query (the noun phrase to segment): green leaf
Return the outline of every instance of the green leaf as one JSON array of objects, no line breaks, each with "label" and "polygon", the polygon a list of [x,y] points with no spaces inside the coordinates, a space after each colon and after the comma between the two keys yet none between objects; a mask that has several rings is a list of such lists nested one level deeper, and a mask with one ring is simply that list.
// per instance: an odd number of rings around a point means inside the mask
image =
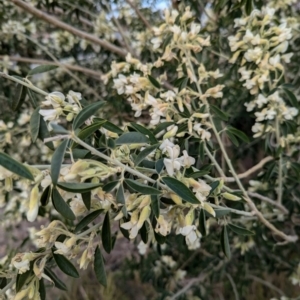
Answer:
[{"label": "green leaf", "polygon": [[100,284],[106,287],[107,285],[107,280],[105,268],[102,254],[101,254],[99,246],[96,247],[94,258],[94,270],[97,279]]},{"label": "green leaf", "polygon": [[156,240],[158,244],[164,244],[166,240],[166,236],[160,235],[162,234],[157,233],[154,231],[155,240]]},{"label": "green leaf", "polygon": [[37,139],[39,134],[40,124],[40,115],[39,113],[40,107],[37,107],[32,114],[30,120],[30,131],[31,137],[33,142],[36,142]]},{"label": "green leaf", "polygon": [[67,130],[62,126],[53,122],[51,122],[50,125],[53,130],[53,133],[58,134],[67,134],[69,133],[68,130]]},{"label": "green leaf", "polygon": [[61,167],[64,157],[68,142],[70,140],[66,139],[59,145],[53,154],[51,162],[51,171],[50,173],[52,181],[53,184],[56,185],[59,177]]},{"label": "green leaf", "polygon": [[33,108],[36,109],[38,106],[36,97],[35,93],[29,88],[25,88],[27,89],[27,93],[29,97],[29,99]]},{"label": "green leaf", "polygon": [[28,75],[30,76],[32,75],[39,74],[53,70],[59,67],[55,65],[40,65],[42,66],[38,66],[29,71]]},{"label": "green leaf", "polygon": [[231,254],[229,242],[227,230],[227,225],[223,226],[221,234],[221,239],[220,239],[222,250],[225,255],[229,260],[231,256]]},{"label": "green leaf", "polygon": [[204,209],[201,209],[199,213],[199,230],[202,235],[202,236],[206,236],[207,232],[206,225],[206,217]]},{"label": "green leaf", "polygon": [[135,162],[135,166],[137,166],[151,153],[160,145],[158,144],[154,144],[156,145],[152,145],[148,147],[147,147],[138,154],[134,161]]},{"label": "green leaf", "polygon": [[111,232],[110,219],[109,212],[107,212],[104,219],[101,234],[102,242],[104,250],[108,253],[110,253],[112,249],[112,241]]},{"label": "green leaf", "polygon": [[158,142],[157,139],[156,139],[154,134],[148,129],[138,124],[134,123],[129,123],[131,124],[129,125],[137,131],[145,135],[150,138],[149,139],[151,144],[156,144]]},{"label": "green leaf", "polygon": [[92,124],[86,127],[79,132],[77,136],[81,139],[83,140],[90,136],[97,130],[102,127],[102,125],[107,121],[105,120],[101,121],[99,121]]},{"label": "green leaf", "polygon": [[57,277],[55,273],[50,270],[49,268],[45,267],[44,271],[46,275],[50,277],[54,283],[55,287],[61,290],[67,291],[67,288],[65,284]]},{"label": "green leaf", "polygon": [[101,101],[95,103],[93,103],[87,106],[82,110],[79,113],[76,117],[73,122],[73,129],[74,131],[82,125],[86,120],[92,116],[103,106],[104,106],[105,102]]},{"label": "green leaf", "polygon": [[161,86],[159,82],[153,77],[149,75],[148,74],[148,78],[152,85],[157,88],[160,89]]},{"label": "green leaf", "polygon": [[22,164],[15,160],[13,158],[6,154],[2,152],[0,152],[0,165],[2,166],[11,172],[16,174],[29,180],[34,181],[34,178],[30,171]]},{"label": "green leaf", "polygon": [[236,234],[241,235],[254,235],[255,233],[243,227],[242,227],[229,223],[228,225],[229,229],[236,233]]},{"label": "green leaf", "polygon": [[191,173],[186,176],[189,178],[198,178],[209,173],[211,171],[212,167],[212,165],[205,165],[207,166],[203,166],[200,171],[196,171]]},{"label": "green leaf", "polygon": [[73,212],[69,206],[62,197],[56,188],[53,188],[52,193],[52,202],[55,209],[64,217],[71,220],[75,220],[76,218]]},{"label": "green leaf", "polygon": [[75,278],[79,278],[79,274],[76,268],[75,267],[65,256],[58,254],[53,253],[53,256],[56,263],[60,270],[64,273],[70,276]]},{"label": "green leaf", "polygon": [[74,230],[75,235],[76,234],[80,232],[83,229],[89,224],[97,218],[103,211],[103,209],[99,209],[99,210],[94,211],[88,215],[83,218],[76,226]]},{"label": "green leaf", "polygon": [[24,273],[20,274],[17,275],[16,282],[16,292],[19,292],[26,283],[29,282],[34,275],[33,271],[31,270],[29,270]]},{"label": "green leaf", "polygon": [[101,186],[103,184],[101,183],[83,183],[65,182],[58,182],[57,185],[60,188],[66,191],[76,193],[85,193]]},{"label": "green leaf", "polygon": [[46,289],[45,287],[43,278],[39,280],[39,291],[38,289],[40,296],[40,300],[46,300]]},{"label": "green leaf", "polygon": [[164,159],[162,158],[158,160],[155,162],[155,168],[157,173],[160,174],[164,167],[164,163],[163,161]]},{"label": "green leaf", "polygon": [[23,103],[26,97],[26,88],[21,84],[17,84],[15,89],[15,93],[11,103],[12,107],[13,110],[15,111],[19,109]]},{"label": "green leaf", "polygon": [[81,194],[82,198],[84,204],[88,211],[89,209],[90,211],[91,203],[91,191],[87,191],[89,192],[85,192]]},{"label": "green leaf", "polygon": [[162,179],[165,184],[175,193],[183,199],[183,200],[192,204],[200,204],[199,200],[196,197],[192,191],[184,184],[180,181],[174,178],[170,177],[163,177]]},{"label": "green leaf", "polygon": [[217,106],[213,105],[210,105],[210,109],[211,109],[215,116],[224,121],[227,121],[229,116],[228,115],[228,114],[220,110]]},{"label": "green leaf", "polygon": [[123,204],[122,211],[124,216],[127,218],[127,210],[125,204],[126,200],[125,202],[125,196],[124,191],[123,184],[121,183],[118,188],[116,195],[117,204],[118,203],[119,203]]},{"label": "green leaf", "polygon": [[251,142],[250,141],[247,135],[243,132],[233,127],[229,126],[228,125],[227,131],[228,133],[228,131],[245,142],[247,143]]},{"label": "green leaf", "polygon": [[291,105],[296,108],[299,108],[299,103],[296,97],[293,92],[292,92],[289,90],[285,88],[283,88],[283,89],[286,94]]},{"label": "green leaf", "polygon": [[149,143],[149,139],[143,134],[139,132],[128,132],[123,134],[115,141],[116,145],[129,144],[145,144]]},{"label": "green leaf", "polygon": [[247,15],[250,15],[252,11],[253,7],[253,5],[252,0],[246,0],[245,9]]},{"label": "green leaf", "polygon": [[155,135],[164,130],[168,127],[174,124],[174,122],[162,122],[164,123],[159,123],[156,127],[153,132]]},{"label": "green leaf", "polygon": [[114,181],[108,183],[102,187],[102,190],[106,192],[106,193],[110,192],[116,187],[119,182],[118,180]]},{"label": "green leaf", "polygon": [[[42,116],[40,116],[40,124],[39,133],[39,137],[44,143],[44,139],[49,138],[50,136],[50,134],[48,130],[47,125]],[[48,142],[44,144],[50,148],[50,149],[54,151],[54,147],[53,142]]]},{"label": "green leaf", "polygon": [[216,216],[216,218],[219,218],[228,214],[232,211],[231,210],[226,208],[217,208],[215,209],[214,209]]},{"label": "green leaf", "polygon": [[[124,131],[120,128],[114,124],[108,121],[107,121],[101,126],[106,129],[107,129],[107,130],[118,134],[122,134]],[[97,118],[97,120],[102,120],[104,119]]]},{"label": "green leaf", "polygon": [[148,240],[149,226],[150,225],[146,222],[144,222],[143,225],[140,230],[141,238],[144,243],[147,244]]},{"label": "green leaf", "polygon": [[161,194],[161,191],[153,187],[151,187],[147,185],[140,183],[137,181],[130,179],[125,179],[125,183],[132,189],[135,191],[140,193],[144,195],[157,195]]},{"label": "green leaf", "polygon": [[239,146],[239,142],[235,136],[235,135],[231,133],[232,132],[226,130],[226,133],[231,142],[237,147]]},{"label": "green leaf", "polygon": [[153,212],[155,217],[158,218],[160,213],[160,201],[158,196],[156,195],[151,195],[151,209]]},{"label": "green leaf", "polygon": [[211,189],[208,196],[212,195],[215,190],[216,190],[220,183],[220,181],[215,181],[210,184],[211,188]]},{"label": "green leaf", "polygon": [[42,206],[46,206],[48,203],[51,196],[52,190],[51,185],[50,185],[46,187],[42,193],[40,200],[40,201],[42,205]]}]

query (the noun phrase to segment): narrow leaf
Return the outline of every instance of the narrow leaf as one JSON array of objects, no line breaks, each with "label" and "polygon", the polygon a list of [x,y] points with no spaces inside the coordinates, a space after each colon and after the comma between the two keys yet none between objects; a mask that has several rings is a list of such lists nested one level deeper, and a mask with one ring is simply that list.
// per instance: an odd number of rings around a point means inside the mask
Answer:
[{"label": "narrow leaf", "polygon": [[48,203],[51,196],[52,188],[51,190],[51,185],[50,185],[46,187],[42,193],[40,200],[40,201],[42,205],[42,206],[46,206]]},{"label": "narrow leaf", "polygon": [[12,109],[15,111],[19,109],[23,103],[26,97],[26,88],[21,84],[17,84],[15,90],[15,94],[12,100],[11,106],[12,104]]},{"label": "narrow leaf", "polygon": [[38,107],[37,107],[32,114],[30,120],[30,132],[33,143],[34,142],[37,140],[39,132],[40,124],[40,116],[39,112],[40,108]]},{"label": "narrow leaf", "polygon": [[53,133],[58,134],[67,134],[69,133],[68,130],[67,130],[62,126],[53,122],[51,122],[50,125],[52,127],[53,131]]},{"label": "narrow leaf", "polygon": [[197,204],[201,203],[199,201],[191,190],[185,185],[180,181],[174,178],[170,177],[163,177],[162,179],[165,184],[174,192],[184,200],[192,204]]},{"label": "narrow leaf", "polygon": [[20,274],[17,275],[16,282],[16,292],[19,292],[22,288],[29,280],[29,279],[35,275],[33,274],[32,270],[29,270],[24,273]]},{"label": "narrow leaf", "polygon": [[68,144],[68,140],[66,139],[59,145],[53,154],[51,162],[51,173],[50,173],[52,181],[53,184],[56,185],[59,177],[61,166],[61,165],[63,161],[66,149]]},{"label": "narrow leaf", "polygon": [[243,227],[242,227],[232,224],[229,223],[228,225],[229,229],[236,233],[236,234],[243,235],[254,235],[254,232],[251,231]]},{"label": "narrow leaf", "polygon": [[103,209],[99,209],[99,210],[94,211],[88,215],[83,218],[76,226],[74,230],[74,232],[75,234],[80,232],[83,229],[89,224],[97,218],[103,211]]},{"label": "narrow leaf", "polygon": [[90,211],[91,203],[91,191],[87,191],[89,192],[85,192],[81,194],[82,198],[84,204],[88,211],[89,209]]},{"label": "narrow leaf", "polygon": [[220,183],[219,181],[215,181],[210,184],[211,188],[210,193],[209,191],[209,196],[212,195],[215,190],[216,190]]},{"label": "narrow leaf", "polygon": [[157,195],[161,194],[161,191],[153,187],[151,187],[147,185],[140,183],[137,181],[129,179],[125,179],[125,183],[131,188],[135,191],[145,195]]},{"label": "narrow leaf", "polygon": [[227,225],[223,226],[221,234],[221,239],[220,239],[222,250],[225,255],[229,260],[231,256],[231,255],[229,242],[227,230]]},{"label": "narrow leaf", "polygon": [[215,116],[222,120],[227,121],[228,119],[228,114],[227,114],[219,109],[218,107],[214,105],[210,105],[210,109],[211,109]]},{"label": "narrow leaf", "polygon": [[107,280],[105,268],[103,258],[98,245],[95,251],[94,262],[94,269],[96,276],[97,279],[100,284],[106,287],[107,285]]},{"label": "narrow leaf", "polygon": [[107,121],[105,120],[101,121],[99,121],[92,124],[88,126],[83,129],[78,133],[78,137],[83,140],[90,136],[97,130],[102,127],[102,125]]},{"label": "narrow leaf", "polygon": [[147,244],[148,240],[149,224],[146,222],[144,222],[144,223],[140,230],[141,238],[144,243]]},{"label": "narrow leaf", "polygon": [[207,232],[206,227],[206,220],[205,211],[202,209],[201,208],[199,215],[199,230],[202,235],[202,236],[206,236]]},{"label": "narrow leaf", "polygon": [[111,230],[110,221],[109,212],[107,212],[104,219],[103,223],[102,230],[101,234],[103,247],[106,252],[109,253],[111,252],[112,248],[112,243]]},{"label": "narrow leaf", "polygon": [[158,160],[155,162],[155,168],[157,173],[160,174],[164,167],[164,163],[163,161],[164,159],[162,158]]},{"label": "narrow leaf", "polygon": [[81,126],[86,120],[92,116],[103,106],[104,106],[105,102],[101,101],[95,103],[93,103],[85,107],[76,117],[73,122],[73,130],[75,130]]},{"label": "narrow leaf", "polygon": [[244,142],[248,143],[249,141],[249,139],[247,135],[243,132],[233,127],[229,126],[227,129],[227,131],[231,132],[233,134],[237,137],[244,141]]},{"label": "narrow leaf", "polygon": [[[44,139],[49,138],[50,136],[50,134],[48,130],[47,125],[42,116],[40,116],[40,124],[39,133],[39,137],[44,143]],[[54,150],[54,146],[52,141],[44,144],[47,146],[52,150]]]},{"label": "narrow leaf", "polygon": [[148,129],[138,124],[134,123],[130,123],[130,126],[134,128],[137,131],[145,135],[150,138],[149,139],[151,144],[156,144],[158,142],[157,139],[156,139],[154,134]]},{"label": "narrow leaf", "polygon": [[149,139],[143,134],[139,132],[128,132],[123,134],[115,141],[116,145],[129,144],[145,144],[149,143]]},{"label": "narrow leaf", "polygon": [[36,96],[34,92],[29,88],[27,88],[27,93],[29,97],[29,99],[33,108],[36,109],[38,106]]},{"label": "narrow leaf", "polygon": [[58,254],[53,253],[53,256],[56,263],[62,272],[70,276],[75,278],[79,278],[79,274],[76,268],[75,267],[65,256]]},{"label": "narrow leaf", "polygon": [[159,82],[153,77],[149,75],[148,74],[148,78],[152,85],[157,88],[159,89],[161,86]]},{"label": "narrow leaf", "polygon": [[137,166],[150,154],[157,148],[159,144],[154,144],[156,145],[152,145],[148,147],[147,147],[138,154],[134,161],[135,162],[135,166]]},{"label": "narrow leaf", "polygon": [[40,300],[46,300],[46,289],[45,287],[43,278],[39,280],[39,290]]},{"label": "narrow leaf", "polygon": [[231,210],[226,208],[216,208],[218,209],[214,209],[216,216],[216,218],[219,218],[228,214],[232,211]]},{"label": "narrow leaf", "polygon": [[38,66],[29,71],[28,75],[32,75],[39,74],[53,70],[59,67],[55,65],[40,65],[42,66]]},{"label": "narrow leaf", "polygon": [[30,171],[22,164],[15,160],[13,158],[6,154],[2,152],[0,152],[0,165],[2,166],[11,172],[16,174],[29,180],[34,181],[34,178]]},{"label": "narrow leaf", "polygon": [[67,288],[65,284],[58,278],[54,272],[53,271],[46,267],[44,270],[45,274],[51,279],[54,283],[55,287],[61,290],[67,291]]},{"label": "narrow leaf", "polygon": [[99,183],[83,183],[65,182],[58,182],[57,185],[60,188],[66,191],[76,193],[85,193],[101,186],[103,184]]},{"label": "narrow leaf", "polygon": [[291,105],[296,108],[298,108],[299,107],[299,103],[296,97],[293,92],[292,92],[289,90],[285,88],[283,88],[283,89],[287,96]]},{"label": "narrow leaf", "polygon": [[232,132],[226,130],[226,133],[231,142],[237,147],[239,146],[239,142],[235,136],[235,135],[231,133]]},{"label": "narrow leaf", "polygon": [[52,193],[52,202],[55,209],[64,217],[71,220],[75,220],[76,218],[73,212],[69,206],[62,197],[56,188],[53,188]]},{"label": "narrow leaf", "polygon": [[118,180],[114,181],[108,183],[102,187],[102,190],[106,192],[110,192],[116,187],[119,182]]},{"label": "narrow leaf", "polygon": [[151,195],[151,209],[153,212],[155,217],[158,218],[160,213],[160,204],[159,197],[156,195]]}]

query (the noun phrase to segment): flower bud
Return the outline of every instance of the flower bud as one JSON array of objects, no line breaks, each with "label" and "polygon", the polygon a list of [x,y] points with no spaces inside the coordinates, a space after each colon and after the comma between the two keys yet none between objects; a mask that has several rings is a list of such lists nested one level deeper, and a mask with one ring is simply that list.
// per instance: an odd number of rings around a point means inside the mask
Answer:
[{"label": "flower bud", "polygon": [[241,200],[241,198],[237,196],[227,192],[223,193],[222,195],[225,199],[233,201],[237,201]]},{"label": "flower bud", "polygon": [[206,202],[204,202],[203,205],[203,209],[207,211],[209,213],[215,217],[216,215],[216,214],[212,207]]},{"label": "flower bud", "polygon": [[38,214],[39,204],[39,194],[38,185],[35,185],[31,192],[30,196],[29,209],[27,213],[27,219],[29,222],[33,222],[36,218]]},{"label": "flower bud", "polygon": [[176,135],[176,134],[178,130],[178,126],[174,126],[172,129],[163,136],[163,140],[168,139]]}]

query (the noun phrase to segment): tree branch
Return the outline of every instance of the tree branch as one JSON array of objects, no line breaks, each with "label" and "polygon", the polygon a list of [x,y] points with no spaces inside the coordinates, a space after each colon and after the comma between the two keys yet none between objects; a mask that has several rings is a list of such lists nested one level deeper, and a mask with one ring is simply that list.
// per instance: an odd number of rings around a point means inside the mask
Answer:
[{"label": "tree branch", "polygon": [[5,58],[5,57],[9,59],[11,61],[21,62],[34,64],[45,65],[53,65],[62,66],[70,70],[76,71],[91,75],[100,81],[101,81],[101,78],[100,78],[103,74],[99,72],[82,67],[77,65],[73,65],[69,64],[59,63],[52,61],[39,59],[35,59],[26,57],[10,56],[8,56],[0,55],[0,60]]},{"label": "tree branch", "polygon": [[11,2],[20,7],[32,15],[45,21],[59,28],[67,31],[71,33],[76,36],[80,37],[100,46],[124,58],[127,54],[127,52],[120,48],[104,40],[100,39],[96,36],[85,32],[81,30],[77,29],[72,26],[57,19],[49,15],[34,7],[29,5],[25,2],[21,0],[11,0]]}]

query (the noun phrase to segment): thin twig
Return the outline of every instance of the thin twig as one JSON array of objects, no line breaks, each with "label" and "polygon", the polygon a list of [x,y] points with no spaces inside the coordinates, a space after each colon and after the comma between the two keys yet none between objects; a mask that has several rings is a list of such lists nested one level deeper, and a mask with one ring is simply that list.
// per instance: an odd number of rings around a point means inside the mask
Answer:
[{"label": "thin twig", "polygon": [[67,31],[71,33],[76,36],[80,37],[100,46],[120,56],[125,57],[127,54],[127,52],[120,48],[112,44],[107,41],[100,39],[96,36],[85,32],[74,27],[51,16],[32,6],[21,0],[11,0],[11,2],[20,7],[26,11],[34,16],[39,18],[59,28]]},{"label": "thin twig", "polygon": [[288,214],[289,212],[283,205],[265,196],[261,195],[257,193],[251,192],[247,192],[249,196],[259,199],[268,203],[276,207],[281,210],[284,214]]},{"label": "thin twig", "polygon": [[15,77],[9,75],[3,72],[0,72],[0,76],[13,81],[27,87],[28,88],[29,88],[34,91],[42,95],[46,96],[49,94],[40,89],[23,81],[18,79]]},{"label": "thin twig", "polygon": [[[247,177],[251,175],[253,173],[257,171],[263,167],[266,163],[274,159],[273,157],[269,156],[263,159],[256,165],[251,168],[247,171],[243,173],[239,174],[237,174],[238,178],[242,179]],[[218,179],[222,179],[227,182],[235,182],[235,178],[233,177],[223,177]]]},{"label": "thin twig", "polygon": [[125,0],[129,5],[136,13],[138,16],[146,26],[148,29],[152,30],[152,27],[141,12],[140,11],[130,0]]},{"label": "thin twig", "polygon": [[239,296],[236,285],[232,277],[229,273],[225,273],[225,274],[229,280],[231,284],[235,297],[235,300],[239,300]]},{"label": "thin twig", "polygon": [[281,295],[283,296],[285,295],[283,291],[278,288],[271,283],[267,281],[253,275],[247,275],[247,277],[253,279],[253,280],[258,282],[264,285],[277,292]]},{"label": "thin twig", "polygon": [[53,61],[39,59],[35,59],[26,57],[10,56],[8,56],[0,55],[0,60],[6,58],[10,61],[22,62],[26,63],[44,65],[52,65],[63,66],[68,69],[71,70],[80,72],[94,76],[101,82],[101,78],[100,78],[103,74],[99,72],[92,70],[76,65],[66,64],[59,62],[58,63]]}]

